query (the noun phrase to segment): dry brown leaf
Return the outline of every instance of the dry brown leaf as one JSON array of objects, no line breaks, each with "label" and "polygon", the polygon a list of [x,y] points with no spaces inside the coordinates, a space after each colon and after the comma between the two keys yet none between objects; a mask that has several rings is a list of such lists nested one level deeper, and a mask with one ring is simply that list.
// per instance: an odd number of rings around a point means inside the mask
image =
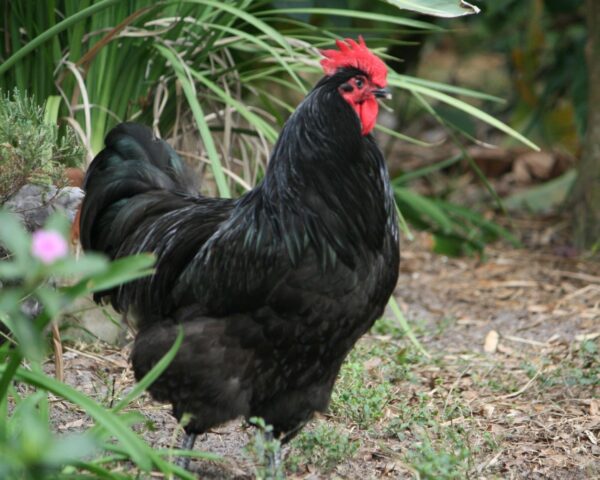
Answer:
[{"label": "dry brown leaf", "polygon": [[66,423],[62,425],[59,425],[57,429],[61,430],[73,429],[84,426],[85,419],[83,418],[79,418],[79,419],[69,422]]},{"label": "dry brown leaf", "polygon": [[526,163],[522,160],[517,159],[513,165],[512,173],[514,178],[518,184],[527,184],[531,182],[531,175],[528,168]]},{"label": "dry brown leaf", "polygon": [[598,445],[598,441],[594,434],[589,430],[585,430],[584,432],[592,444],[597,445]]},{"label": "dry brown leaf", "polygon": [[528,305],[527,310],[531,313],[545,313],[549,311],[549,307],[546,305],[538,304],[534,304],[532,305]]},{"label": "dry brown leaf", "polygon": [[464,400],[469,402],[473,400],[474,400],[480,396],[480,393],[476,391],[472,390],[468,390],[461,393]]},{"label": "dry brown leaf", "polygon": [[495,330],[490,330],[486,336],[484,343],[484,351],[487,353],[494,353],[497,351],[499,340],[499,333]]},{"label": "dry brown leaf", "polygon": [[548,179],[551,175],[553,169],[557,159],[550,153],[541,151],[539,152],[528,152],[519,156],[516,161],[524,163],[528,171],[535,177],[542,179]]},{"label": "dry brown leaf", "polygon": [[486,404],[484,405],[483,406],[483,410],[485,417],[489,419],[492,418],[495,410],[495,406],[491,404]]},{"label": "dry brown leaf", "polygon": [[387,475],[395,470],[397,465],[396,464],[395,462],[387,462],[383,470],[383,475]]},{"label": "dry brown leaf", "polygon": [[586,341],[593,340],[599,337],[600,337],[600,332],[595,332],[593,333],[583,334],[575,336],[575,339],[580,342]]},{"label": "dry brown leaf", "polygon": [[598,416],[600,413],[600,401],[597,399],[591,399],[590,404],[589,411],[590,409],[590,415],[594,416]]}]

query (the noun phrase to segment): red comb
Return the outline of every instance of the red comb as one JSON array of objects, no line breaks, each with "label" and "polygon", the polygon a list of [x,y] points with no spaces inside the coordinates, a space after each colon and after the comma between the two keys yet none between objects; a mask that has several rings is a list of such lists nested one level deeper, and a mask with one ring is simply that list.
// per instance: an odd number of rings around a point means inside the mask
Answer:
[{"label": "red comb", "polygon": [[368,49],[362,36],[359,36],[358,43],[352,39],[336,40],[336,44],[339,50],[324,50],[320,52],[325,58],[320,61],[325,74],[329,76],[334,74],[338,69],[346,67],[353,67],[362,70],[370,76],[373,83],[383,87],[387,85],[387,68],[384,62]]}]

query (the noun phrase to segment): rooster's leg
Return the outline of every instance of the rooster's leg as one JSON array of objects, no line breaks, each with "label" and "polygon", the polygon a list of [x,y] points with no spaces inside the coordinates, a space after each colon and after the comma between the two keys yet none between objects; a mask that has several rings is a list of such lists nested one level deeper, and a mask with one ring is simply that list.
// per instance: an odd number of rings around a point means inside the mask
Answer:
[{"label": "rooster's leg", "polygon": [[[182,450],[192,450],[198,434],[193,433],[189,434],[186,433],[183,440],[181,447]],[[190,457],[186,456],[184,457],[180,457],[176,460],[176,464],[186,470],[188,469],[190,461]]]}]

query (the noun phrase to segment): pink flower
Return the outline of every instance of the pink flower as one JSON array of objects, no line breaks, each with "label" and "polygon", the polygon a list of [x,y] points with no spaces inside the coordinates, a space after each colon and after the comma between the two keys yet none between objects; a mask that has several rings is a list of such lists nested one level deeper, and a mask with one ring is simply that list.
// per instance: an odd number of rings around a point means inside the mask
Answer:
[{"label": "pink flower", "polygon": [[43,264],[49,264],[60,258],[66,256],[68,252],[68,244],[61,234],[55,231],[49,230],[39,230],[34,232],[32,238],[32,246],[31,251],[32,255],[40,260]]}]

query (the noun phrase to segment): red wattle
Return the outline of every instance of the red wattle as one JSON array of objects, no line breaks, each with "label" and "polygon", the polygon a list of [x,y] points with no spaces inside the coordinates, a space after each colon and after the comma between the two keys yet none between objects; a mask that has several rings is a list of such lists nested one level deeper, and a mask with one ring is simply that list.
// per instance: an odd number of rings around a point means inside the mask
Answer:
[{"label": "red wattle", "polygon": [[367,99],[360,104],[355,105],[356,110],[362,125],[362,132],[361,132],[363,136],[368,134],[371,132],[375,125],[378,113],[378,104],[376,99],[373,97]]}]

